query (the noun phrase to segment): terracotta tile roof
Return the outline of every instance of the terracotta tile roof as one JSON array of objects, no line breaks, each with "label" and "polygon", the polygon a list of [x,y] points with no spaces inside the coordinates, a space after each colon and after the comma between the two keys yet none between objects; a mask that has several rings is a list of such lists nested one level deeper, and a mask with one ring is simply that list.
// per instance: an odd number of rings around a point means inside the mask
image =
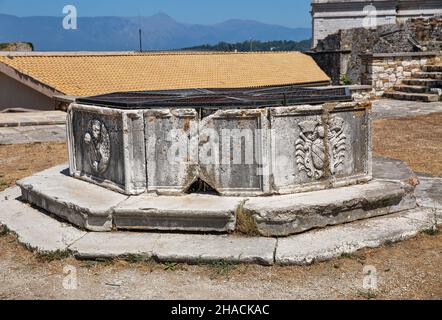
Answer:
[{"label": "terracotta tile roof", "polygon": [[0,62],[8,65],[18,71],[67,95],[80,96],[87,96],[122,91],[163,90],[170,89],[209,88],[229,88],[303,84],[323,82],[327,82],[331,79],[321,70],[310,56],[297,52],[257,53],[186,53],[123,53],[101,54],[69,54],[65,53],[47,54],[0,56]]}]

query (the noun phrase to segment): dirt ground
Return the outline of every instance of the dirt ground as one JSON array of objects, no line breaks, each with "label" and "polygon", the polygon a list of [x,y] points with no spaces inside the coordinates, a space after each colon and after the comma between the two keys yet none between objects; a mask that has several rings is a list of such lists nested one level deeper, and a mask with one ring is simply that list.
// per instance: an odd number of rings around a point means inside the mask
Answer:
[{"label": "dirt ground", "polygon": [[[81,262],[69,257],[52,261],[48,258],[28,251],[19,244],[13,235],[0,232],[0,299],[197,299],[442,299],[442,234],[423,234],[414,239],[382,248],[367,250],[327,262],[305,267],[268,267],[241,265],[218,264],[191,266],[180,264],[159,264],[152,262],[117,261],[109,262]],[[442,113],[413,118],[380,120],[374,123],[374,148],[375,154],[405,160],[415,171],[442,176]],[[45,143],[28,145],[0,146],[0,190],[14,185],[15,181],[36,172],[67,161],[67,152],[64,143]],[[367,276],[363,270],[368,266],[376,269],[377,290],[365,290],[363,284]],[[77,287],[72,290],[66,290],[66,281],[76,279]]]},{"label": "dirt ground", "polygon": [[16,181],[31,175],[34,173],[41,171],[62,163],[67,163],[67,150],[66,143],[37,143],[33,144],[0,145],[0,191],[14,185]]},{"label": "dirt ground", "polygon": [[[152,262],[81,262],[72,258],[50,261],[21,247],[12,235],[6,235],[0,238],[0,299],[204,299],[392,299],[442,299],[442,233],[433,236],[424,234],[412,240],[382,248],[367,250],[331,261],[306,267],[266,267],[250,265],[239,265],[217,264],[193,266],[181,264],[159,264]],[[375,267],[378,290],[364,290],[364,268],[368,266]],[[76,286],[63,286],[67,283],[73,285],[73,275],[76,275]]]},{"label": "dirt ground", "polygon": [[405,161],[416,173],[425,173],[438,176],[442,176],[442,112],[429,115],[416,117],[378,120],[373,123],[373,146],[375,155],[398,159]]}]

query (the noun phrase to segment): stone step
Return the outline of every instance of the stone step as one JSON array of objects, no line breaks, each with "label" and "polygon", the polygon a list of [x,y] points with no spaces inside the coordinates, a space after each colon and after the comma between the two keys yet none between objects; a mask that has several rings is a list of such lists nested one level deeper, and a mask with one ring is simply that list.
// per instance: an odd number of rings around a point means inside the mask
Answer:
[{"label": "stone step", "polygon": [[58,166],[16,182],[22,191],[22,199],[26,202],[46,211],[88,231],[147,231],[209,233],[228,233],[236,231],[248,234],[257,234],[268,237],[287,236],[312,229],[356,221],[416,208],[416,200],[413,194],[413,188],[400,182],[374,181],[364,184],[333,189],[279,196],[242,198],[195,194],[180,196],[156,196],[148,194],[127,197],[99,186],[69,177],[64,166]]},{"label": "stone step", "polygon": [[120,230],[143,231],[170,231],[197,232],[204,233],[209,232],[223,233],[235,231],[236,221],[236,211],[245,199],[232,197],[222,197],[213,195],[193,194],[183,196],[154,196],[148,195],[132,196],[113,209],[114,226]]},{"label": "stone step", "polygon": [[397,100],[417,101],[424,102],[438,102],[440,97],[436,94],[428,94],[410,93],[394,91],[390,91],[392,92],[385,92],[383,96],[386,98]]},{"label": "stone step", "polygon": [[93,184],[75,179],[67,175],[67,169],[65,165],[60,165],[19,181],[16,183],[22,190],[22,196],[25,201],[70,222],[75,225],[85,230],[99,232],[112,231],[113,229],[130,230],[200,232],[204,233],[208,232],[223,233],[234,231],[236,219],[236,210],[245,199],[194,194],[180,197],[175,197],[144,195],[128,197]]},{"label": "stone step", "polygon": [[264,236],[286,236],[307,231],[311,229],[346,223],[353,221],[416,208],[416,201],[413,193],[414,189],[399,182],[375,180],[366,184],[320,191],[280,196],[250,198],[243,206],[242,213],[253,219],[260,234]]},{"label": "stone step", "polygon": [[428,93],[430,89],[428,87],[424,86],[418,86],[400,85],[396,85],[395,87],[394,85],[394,90],[399,92],[414,93]]},{"label": "stone step", "polygon": [[442,80],[442,72],[413,72],[412,75],[412,77],[422,79],[429,79]]},{"label": "stone step", "polygon": [[426,72],[442,72],[442,65],[427,65],[423,67],[423,71]]},{"label": "stone step", "polygon": [[405,85],[416,86],[426,86],[431,88],[438,87],[442,87],[442,80],[424,79],[407,79],[402,81],[402,83]]}]

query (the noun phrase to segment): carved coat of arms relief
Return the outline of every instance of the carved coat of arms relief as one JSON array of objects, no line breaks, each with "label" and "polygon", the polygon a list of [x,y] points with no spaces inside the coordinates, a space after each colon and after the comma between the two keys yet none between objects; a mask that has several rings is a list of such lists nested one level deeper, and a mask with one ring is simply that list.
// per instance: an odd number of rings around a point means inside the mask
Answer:
[{"label": "carved coat of arms relief", "polygon": [[[329,171],[328,175],[334,176],[343,166],[347,158],[347,138],[344,132],[344,120],[339,117],[331,117],[327,127],[323,125],[322,121],[319,117],[314,120],[310,120],[299,123],[300,132],[300,136],[296,143],[296,160],[299,171],[306,173],[309,178],[318,180],[325,176],[327,167],[329,167]],[[326,145],[325,141],[328,141]]]}]

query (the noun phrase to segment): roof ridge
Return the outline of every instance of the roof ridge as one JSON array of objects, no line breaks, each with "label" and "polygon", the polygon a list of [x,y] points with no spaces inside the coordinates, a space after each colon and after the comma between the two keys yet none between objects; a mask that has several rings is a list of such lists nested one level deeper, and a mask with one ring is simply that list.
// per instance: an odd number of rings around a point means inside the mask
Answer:
[{"label": "roof ridge", "polygon": [[113,57],[118,56],[165,56],[169,55],[173,56],[180,55],[243,55],[258,54],[262,55],[302,53],[298,51],[268,51],[236,52],[214,51],[155,51],[149,52],[145,52],[25,52],[0,52],[0,57],[104,57],[109,56]]}]

